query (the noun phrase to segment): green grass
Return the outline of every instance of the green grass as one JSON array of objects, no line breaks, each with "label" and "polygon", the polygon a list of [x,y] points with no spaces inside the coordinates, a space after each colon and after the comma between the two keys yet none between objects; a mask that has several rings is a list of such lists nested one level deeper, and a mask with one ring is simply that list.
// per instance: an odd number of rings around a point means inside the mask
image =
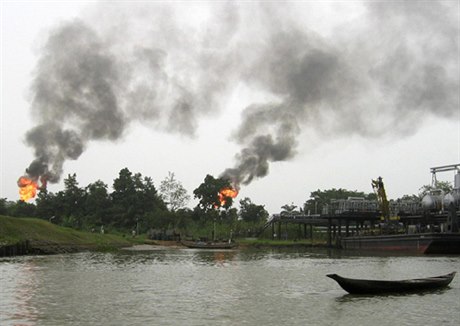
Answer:
[{"label": "green grass", "polygon": [[[129,234],[125,234],[113,232],[104,234],[79,231],[71,228],[58,226],[45,220],[33,218],[15,218],[0,215],[0,247],[5,246],[12,245],[26,241],[44,246],[53,245],[64,247],[73,247],[77,249],[86,250],[111,251],[119,248],[147,242],[145,235],[139,235],[134,238]],[[307,246],[322,246],[326,244],[325,239],[312,239],[292,240],[283,240],[251,239],[239,238],[235,240],[242,246],[258,248],[267,247],[284,247]]]},{"label": "green grass", "polygon": [[82,247],[92,247],[96,249],[107,250],[111,248],[117,248],[125,246],[129,246],[135,243],[143,242],[143,238],[138,238],[132,239],[130,236],[125,238],[119,235],[111,234],[90,233],[84,232],[69,228],[57,226],[44,220],[32,218],[15,218],[0,215],[0,246],[10,245],[25,241],[46,242],[69,246]]}]

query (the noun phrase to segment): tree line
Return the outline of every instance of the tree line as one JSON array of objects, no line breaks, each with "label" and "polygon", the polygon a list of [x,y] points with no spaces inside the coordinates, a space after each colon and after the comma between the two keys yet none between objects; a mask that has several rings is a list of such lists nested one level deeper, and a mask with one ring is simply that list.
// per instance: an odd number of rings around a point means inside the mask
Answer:
[{"label": "tree line", "polygon": [[139,173],[133,173],[127,167],[119,171],[118,177],[113,180],[112,192],[107,184],[100,180],[91,183],[85,187],[80,187],[76,174],[69,174],[64,180],[64,190],[54,193],[44,189],[39,192],[34,203],[29,203],[19,200],[15,202],[9,202],[4,198],[0,198],[0,214],[16,217],[36,217],[48,220],[59,225],[86,230],[98,230],[102,226],[107,230],[115,230],[123,232],[130,232],[134,230],[143,233],[150,229],[206,230],[211,221],[216,222],[235,232],[246,223],[253,224],[264,223],[269,216],[263,205],[256,205],[248,198],[240,199],[240,209],[233,208],[233,198],[225,198],[225,204],[220,206],[218,194],[223,187],[230,187],[230,181],[207,175],[202,184],[197,187],[193,193],[195,198],[199,200],[198,204],[193,208],[186,207],[191,197],[182,185],[170,171],[157,190],[152,179]]},{"label": "tree line", "polygon": [[[233,207],[234,199],[228,196],[222,205],[218,194],[220,190],[232,186],[228,180],[207,175],[204,180],[192,193],[199,203],[193,208],[186,207],[191,197],[172,172],[161,182],[158,191],[152,179],[139,173],[133,173],[127,168],[123,168],[113,183],[111,192],[106,183],[99,180],[80,188],[76,174],[69,174],[64,180],[64,189],[56,193],[49,192],[45,189],[40,191],[34,204],[21,201],[9,202],[4,198],[0,198],[0,215],[7,215],[15,217],[36,217],[48,220],[56,224],[86,230],[98,229],[103,225],[106,230],[145,232],[150,229],[175,229],[188,233],[204,235],[210,233],[211,224],[216,224],[226,233],[232,232],[235,236],[255,236],[266,222],[269,214],[262,205],[255,204],[247,197],[239,200],[239,209]],[[319,214],[325,205],[329,204],[332,199],[346,199],[350,197],[360,197],[371,200],[376,199],[376,194],[335,188],[327,190],[318,190],[311,192],[309,199],[299,208],[292,203],[282,206],[281,214]],[[432,186],[421,186],[419,195],[407,195],[402,198],[418,199],[431,190]],[[444,189],[446,193],[453,188],[449,182],[440,182],[437,186]]]}]

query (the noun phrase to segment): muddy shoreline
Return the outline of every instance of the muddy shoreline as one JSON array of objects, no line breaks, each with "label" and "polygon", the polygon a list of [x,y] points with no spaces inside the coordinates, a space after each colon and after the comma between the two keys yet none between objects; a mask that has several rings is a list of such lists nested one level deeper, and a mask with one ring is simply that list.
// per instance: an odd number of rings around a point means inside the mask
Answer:
[{"label": "muddy shoreline", "polygon": [[[147,240],[142,244],[135,244],[128,246],[122,244],[110,243],[101,245],[93,243],[84,244],[68,243],[59,243],[50,241],[36,240],[27,240],[15,244],[0,246],[0,257],[6,257],[26,255],[47,255],[73,253],[88,251],[105,252],[122,250],[127,251],[151,251],[171,249],[186,249],[187,247],[176,241]],[[239,243],[236,249],[263,249],[286,248],[298,249],[313,248],[323,248],[328,246],[321,244],[289,244],[283,245],[281,244]]]},{"label": "muddy shoreline", "polygon": [[114,251],[123,248],[124,246],[117,244],[101,245],[90,243],[86,244],[64,243],[59,243],[50,241],[36,240],[25,240],[27,241],[22,241],[15,244],[0,246],[0,257],[6,257],[28,255],[50,255],[57,254],[74,253],[86,251]]}]

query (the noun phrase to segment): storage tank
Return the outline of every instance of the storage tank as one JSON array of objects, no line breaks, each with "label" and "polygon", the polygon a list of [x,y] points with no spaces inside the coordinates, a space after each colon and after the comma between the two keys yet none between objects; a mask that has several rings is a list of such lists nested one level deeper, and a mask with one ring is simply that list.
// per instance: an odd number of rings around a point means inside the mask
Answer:
[{"label": "storage tank", "polygon": [[457,190],[455,190],[445,196],[444,199],[444,206],[446,209],[452,204],[456,207],[458,207],[460,202],[460,192]]},{"label": "storage tank", "polygon": [[422,199],[421,203],[423,210],[428,211],[441,211],[443,207],[443,195],[433,194],[426,194]]},{"label": "storage tank", "polygon": [[447,209],[452,203],[457,209],[460,205],[460,172],[455,173],[454,184],[454,189],[444,197],[444,207]]}]

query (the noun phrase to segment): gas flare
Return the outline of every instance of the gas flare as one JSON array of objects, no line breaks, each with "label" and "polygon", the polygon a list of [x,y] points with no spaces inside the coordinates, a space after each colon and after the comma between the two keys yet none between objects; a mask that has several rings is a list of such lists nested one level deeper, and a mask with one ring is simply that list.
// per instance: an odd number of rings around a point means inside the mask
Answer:
[{"label": "gas flare", "polygon": [[20,200],[24,201],[28,201],[36,196],[37,189],[39,188],[38,183],[32,179],[26,176],[22,176],[18,179],[17,183],[19,188]]},{"label": "gas flare", "polygon": [[39,186],[38,181],[38,177],[28,176],[30,175],[25,175],[18,178],[17,184],[19,188],[20,200],[24,201],[28,201],[36,196],[37,190],[42,190],[46,189],[47,185],[47,178],[43,174],[40,178],[41,186]]},{"label": "gas flare", "polygon": [[218,196],[220,202],[220,206],[224,206],[227,200],[227,198],[236,198],[238,194],[238,190],[234,188],[230,187],[226,187],[222,189],[219,191]]}]

